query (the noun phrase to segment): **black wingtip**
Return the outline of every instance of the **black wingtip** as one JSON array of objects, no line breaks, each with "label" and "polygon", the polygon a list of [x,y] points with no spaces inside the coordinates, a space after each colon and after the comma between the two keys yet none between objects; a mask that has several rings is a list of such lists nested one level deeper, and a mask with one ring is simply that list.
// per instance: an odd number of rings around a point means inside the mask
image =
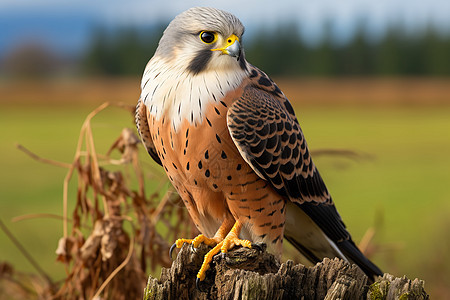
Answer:
[{"label": "black wingtip", "polygon": [[374,282],[377,276],[383,276],[383,272],[361,252],[351,239],[346,241],[336,243],[337,247],[341,250],[344,255],[348,259],[353,263],[359,266],[359,267],[368,277],[371,282]]}]

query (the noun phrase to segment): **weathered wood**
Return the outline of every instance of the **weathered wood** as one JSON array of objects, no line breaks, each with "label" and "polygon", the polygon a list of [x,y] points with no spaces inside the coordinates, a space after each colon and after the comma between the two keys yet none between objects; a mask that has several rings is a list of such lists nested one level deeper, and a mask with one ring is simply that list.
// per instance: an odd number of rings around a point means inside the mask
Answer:
[{"label": "weathered wood", "polygon": [[390,274],[385,273],[383,277],[376,282],[370,286],[370,291],[368,299],[429,299],[428,295],[424,289],[424,281],[416,278],[412,281],[405,276],[397,278]]},{"label": "weathered wood", "polygon": [[227,253],[224,257],[217,255],[214,259],[205,281],[201,282],[199,289],[195,286],[196,275],[200,267],[204,255],[208,250],[207,246],[202,246],[194,252],[189,245],[184,245],[170,269],[163,269],[160,281],[150,276],[144,295],[144,300],[157,299],[300,299],[429,299],[424,289],[424,282],[417,279],[412,281],[405,277],[399,278],[386,274],[371,286],[367,285],[367,278],[359,268],[339,259],[325,259],[314,267],[308,267],[288,261],[282,264],[277,261],[274,256],[262,250],[239,248]]}]

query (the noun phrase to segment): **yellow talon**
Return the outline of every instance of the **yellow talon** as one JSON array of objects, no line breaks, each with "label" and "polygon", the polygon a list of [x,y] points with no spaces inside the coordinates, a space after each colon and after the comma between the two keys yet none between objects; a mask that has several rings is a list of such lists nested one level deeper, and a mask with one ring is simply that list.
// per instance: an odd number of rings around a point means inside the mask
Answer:
[{"label": "yellow talon", "polygon": [[200,269],[197,275],[197,276],[202,282],[205,278],[206,272],[210,267],[210,264],[214,255],[216,255],[220,250],[223,244],[223,241],[218,244],[212,249],[204,256],[204,260]]},{"label": "yellow talon", "polygon": [[217,241],[214,239],[208,238],[202,234],[199,235],[193,239],[177,239],[175,242],[177,248],[181,248],[182,247],[184,243],[193,244],[191,245],[195,248],[198,248],[201,243],[203,243],[209,246],[213,246],[217,244]]},{"label": "yellow talon", "polygon": [[204,260],[200,269],[197,275],[200,281],[204,280],[206,275],[206,271],[210,268],[210,264],[214,256],[215,255],[220,252],[225,253],[232,249],[235,246],[242,246],[248,248],[252,248],[250,240],[242,240],[238,238],[242,225],[238,220],[236,222],[226,237],[221,241],[212,249],[205,255]]},{"label": "yellow talon", "polygon": [[198,248],[198,247],[201,243],[205,244],[209,246],[214,246],[218,243],[217,242],[214,238],[208,238],[202,234],[201,234],[195,238],[193,242],[193,246],[196,248]]},{"label": "yellow talon", "polygon": [[[193,239],[177,239],[175,242],[175,246],[180,249],[184,243],[192,244],[193,247],[196,248],[202,243],[211,246],[215,246],[204,256],[204,260],[200,269],[197,276],[200,281],[204,280],[206,275],[206,271],[210,268],[210,264],[214,256],[215,255],[220,252],[225,253],[232,249],[232,248],[236,246],[240,246],[248,248],[252,248],[252,243],[248,240],[242,240],[238,238],[242,225],[239,221],[236,221],[230,230],[231,225],[233,224],[233,220],[227,219],[223,223],[218,230],[216,234],[213,238],[208,238],[202,234],[199,235]],[[172,247],[169,254],[171,254],[173,247]],[[228,234],[225,233],[229,230]]]},{"label": "yellow talon", "polygon": [[252,244],[249,240],[243,240],[236,238],[238,237],[233,237],[228,239],[227,238],[223,240],[223,245],[221,248],[221,252],[224,253],[231,249],[235,246],[240,246],[252,249],[251,243]]},{"label": "yellow talon", "polygon": [[190,243],[193,241],[190,239],[177,239],[175,242],[177,248],[181,248],[184,243]]}]

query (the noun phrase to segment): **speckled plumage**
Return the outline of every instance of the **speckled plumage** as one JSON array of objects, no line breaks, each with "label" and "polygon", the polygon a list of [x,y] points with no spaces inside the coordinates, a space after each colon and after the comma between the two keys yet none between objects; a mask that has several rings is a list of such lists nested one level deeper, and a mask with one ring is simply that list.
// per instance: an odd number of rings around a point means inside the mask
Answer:
[{"label": "speckled plumage", "polygon": [[[382,274],[380,270],[364,257],[352,241],[324,183],[312,160],[303,134],[292,107],[277,85],[263,72],[245,61],[243,50],[235,57],[214,51],[234,33],[239,41],[244,31],[242,24],[231,14],[211,8],[193,8],[177,17],[166,30],[154,57],[149,62],[143,76],[141,97],[137,105],[136,118],[139,133],[149,153],[165,170],[171,182],[182,198],[195,224],[206,237],[223,240],[233,223],[238,224],[236,234],[253,242],[265,242],[271,252],[281,256],[283,239],[288,239],[312,264],[325,257],[340,257],[356,263],[370,276]],[[217,32],[217,42],[208,46],[199,40],[198,34],[205,30]],[[181,29],[178,24],[190,24]]]}]

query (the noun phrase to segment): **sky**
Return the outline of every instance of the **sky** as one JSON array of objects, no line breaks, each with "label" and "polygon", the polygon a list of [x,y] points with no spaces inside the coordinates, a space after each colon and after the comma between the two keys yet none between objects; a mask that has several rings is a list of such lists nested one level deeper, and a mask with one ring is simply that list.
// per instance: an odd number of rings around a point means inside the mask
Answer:
[{"label": "sky", "polygon": [[313,1],[293,0],[264,1],[260,0],[229,0],[225,1],[207,0],[172,0],[168,1],[138,0],[117,1],[111,0],[0,0],[0,53],[12,48],[24,41],[38,39],[61,51],[78,51],[87,43],[89,35],[94,25],[111,26],[150,26],[156,23],[166,23],[179,13],[193,6],[211,6],[229,11],[239,17],[246,27],[248,35],[260,28],[270,29],[277,24],[294,20],[300,25],[303,36],[313,42],[319,38],[324,20],[331,20],[335,36],[339,40],[344,40],[350,36],[362,19],[367,23],[369,34],[375,37],[381,34],[388,25],[394,23],[404,24],[408,31],[413,32],[430,24],[446,32],[450,32],[450,0],[340,0],[317,0]]}]

